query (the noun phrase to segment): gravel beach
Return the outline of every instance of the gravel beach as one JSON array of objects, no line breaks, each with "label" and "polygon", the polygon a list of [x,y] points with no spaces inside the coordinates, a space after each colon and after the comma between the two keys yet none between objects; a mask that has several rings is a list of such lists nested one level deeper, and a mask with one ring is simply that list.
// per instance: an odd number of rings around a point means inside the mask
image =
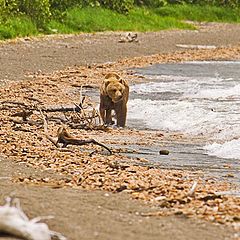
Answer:
[{"label": "gravel beach", "polygon": [[[239,228],[239,199],[229,196],[216,197],[213,192],[232,188],[231,184],[211,181],[200,182],[199,178],[202,174],[185,171],[156,169],[144,166],[145,159],[128,159],[116,150],[113,156],[98,154],[89,158],[89,151],[96,148],[92,146],[82,147],[80,152],[78,147],[72,147],[66,152],[54,148],[44,137],[43,129],[30,124],[20,124],[12,117],[16,110],[10,102],[24,103],[28,106],[62,104],[66,104],[79,98],[79,90],[81,86],[97,88],[105,73],[113,71],[128,79],[130,83],[144,81],[132,74],[129,68],[147,66],[155,63],[197,60],[229,60],[240,59],[240,25],[211,23],[207,24],[197,23],[198,30],[193,31],[177,30],[148,33],[138,33],[138,42],[118,42],[123,33],[105,33],[52,36],[12,40],[0,43],[0,62],[1,66],[0,77],[0,99],[2,107],[0,115],[0,143],[1,149],[0,170],[0,202],[4,204],[4,197],[11,196],[19,198],[26,213],[31,218],[38,216],[55,215],[54,219],[46,221],[51,229],[62,233],[69,239],[162,239],[237,239]],[[183,136],[160,132],[149,133],[128,129],[111,129],[106,131],[70,130],[73,135],[86,138],[95,138],[109,145],[120,144],[127,147],[129,143],[127,137],[131,136],[131,141],[144,145],[167,140],[174,142],[191,141]],[[195,196],[188,196],[194,181],[198,181],[198,189]],[[51,135],[56,134],[57,124],[51,123],[49,127]],[[31,121],[37,121],[40,117],[34,113]],[[0,236],[0,239],[16,239],[11,237]],[[86,99],[87,103],[91,103],[91,99]],[[201,141],[200,137],[194,141]]]}]

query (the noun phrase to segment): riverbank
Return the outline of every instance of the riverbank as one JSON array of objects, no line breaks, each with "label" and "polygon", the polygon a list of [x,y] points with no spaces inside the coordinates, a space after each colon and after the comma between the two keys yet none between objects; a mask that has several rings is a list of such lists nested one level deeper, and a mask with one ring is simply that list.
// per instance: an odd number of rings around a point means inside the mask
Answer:
[{"label": "riverbank", "polygon": [[[190,220],[192,229],[181,230],[182,235],[176,235],[177,239],[186,239],[183,234],[189,234],[189,239],[197,239],[203,236],[207,239],[224,238],[233,232],[232,228],[223,229],[221,226],[205,225],[202,232],[197,236],[196,220],[197,216],[207,220],[237,227],[239,200],[231,196],[223,196],[217,197],[213,192],[232,190],[232,186],[226,183],[219,183],[211,179],[201,182],[201,174],[184,171],[169,171],[142,166],[144,159],[129,159],[123,156],[116,151],[114,156],[105,156],[100,153],[90,158],[88,149],[92,150],[93,146],[79,148],[70,146],[68,152],[60,151],[53,146],[44,137],[43,129],[29,124],[16,124],[12,116],[17,109],[13,107],[1,111],[1,153],[7,160],[0,161],[5,168],[3,177],[13,177],[15,183],[11,183],[10,179],[1,180],[2,190],[1,194],[2,198],[16,188],[17,196],[23,199],[26,208],[29,213],[34,215],[39,213],[37,209],[39,198],[46,210],[55,206],[54,213],[58,218],[49,224],[56,230],[62,232],[73,240],[82,235],[84,239],[91,239],[95,237],[101,239],[112,237],[109,228],[109,217],[115,219],[116,224],[114,228],[118,233],[114,239],[122,239],[123,235],[122,230],[130,232],[133,239],[140,235],[145,236],[149,232],[144,228],[145,218],[150,217],[151,234],[147,239],[159,239],[160,232],[168,239],[172,239],[172,234],[168,235],[164,228],[159,229],[160,221],[167,221],[165,225],[178,229],[182,223],[187,224]],[[4,87],[0,89],[2,102],[11,100],[33,106],[37,104],[41,105],[62,104],[78,102],[80,85],[96,88],[106,72],[113,71],[117,72],[130,81],[143,81],[129,72],[128,67],[144,66],[158,62],[212,59],[239,59],[239,46],[236,46],[237,38],[233,48],[228,46],[230,40],[226,39],[225,46],[221,45],[222,38],[217,38],[220,46],[215,49],[199,49],[174,52],[177,44],[184,39],[183,35],[189,36],[189,43],[197,45],[200,40],[196,41],[191,37],[194,32],[169,31],[162,33],[145,34],[155,40],[142,49],[143,39],[139,43],[117,43],[119,34],[73,36],[73,39],[68,36],[57,39],[51,37],[40,41],[24,40],[19,42],[1,45],[2,49],[8,49],[5,53],[6,58],[1,56],[5,77],[1,76]],[[122,141],[122,145],[128,146],[130,140],[138,144],[150,144],[155,141],[161,142],[167,139],[171,141],[186,141],[182,135],[173,135],[161,132],[147,134],[131,129],[122,130],[110,129],[106,131],[100,131],[70,130],[73,135],[83,138],[93,137],[99,139],[108,145],[113,145]],[[141,209],[142,203],[149,202],[144,206],[144,210],[136,211],[132,209],[132,201],[126,195],[98,192],[93,196],[88,192],[85,200],[81,200],[82,208],[71,207],[71,217],[65,215],[69,209],[69,205],[75,206],[79,203],[74,201],[83,192],[74,188],[130,193],[133,198],[144,200],[133,204]],[[79,215],[89,198],[93,200],[92,205],[96,204],[98,209],[104,208],[104,211],[88,211],[84,213],[84,217],[102,215],[113,203],[114,209],[107,213],[107,217],[93,219],[89,221],[79,220]],[[159,42],[155,39],[165,33],[166,45],[173,37],[176,41],[170,49],[159,48]],[[76,37],[82,38],[83,45],[89,45],[81,56],[77,50],[70,50],[75,43]],[[77,54],[70,58],[70,54],[77,51],[81,67],[73,67],[49,74],[51,71],[72,65],[71,61],[77,60]],[[86,237],[84,228],[91,230],[90,226],[99,224],[103,224],[101,229],[97,229],[93,235]],[[183,216],[185,220],[174,217],[174,223],[169,225],[170,218],[155,218],[155,216],[168,215],[172,214]],[[128,228],[123,222],[130,222],[135,213],[140,225]],[[112,36],[115,40],[109,47],[95,48],[102,41],[108,41]],[[57,198],[68,191],[74,191],[67,207],[63,197]],[[72,219],[76,219],[74,229],[79,229],[79,234],[75,231],[71,233],[72,226],[68,225],[64,227],[63,223]],[[46,198],[40,197],[47,187],[56,193],[56,199],[52,199],[51,195],[45,194]],[[130,215],[126,218],[126,214],[120,206],[126,200],[131,206],[127,211]],[[194,196],[189,196],[189,191],[196,180],[198,187]],[[56,123],[49,124],[50,133],[54,136],[58,127]],[[152,51],[156,53],[169,50],[171,53],[149,56],[143,56]],[[36,203],[35,211],[30,211],[30,204],[23,196]],[[121,59],[131,54],[131,58],[120,60],[115,63],[103,64],[103,62]],[[101,196],[110,197],[109,205],[102,202]],[[7,57],[10,49],[15,53],[16,59]],[[38,114],[34,114],[30,119],[35,121],[39,118]],[[49,39],[56,44],[55,48],[48,45]],[[50,60],[44,62],[44,52],[49,54],[46,58]],[[40,185],[39,188],[31,187],[29,183]],[[35,196],[31,197],[33,189],[38,189]],[[212,31],[221,35],[215,26]],[[18,166],[18,171],[13,172],[14,166]],[[23,194],[23,188],[28,191],[27,195]],[[20,79],[26,79],[23,81],[11,82]],[[114,204],[115,199],[121,203]],[[29,58],[33,53],[35,58]],[[188,215],[193,218],[185,219]],[[234,42],[234,38],[227,37]],[[15,61],[21,57],[22,61]],[[61,205],[65,206],[60,211]],[[210,34],[210,28],[206,33]],[[204,36],[204,30],[200,33]],[[93,39],[89,43],[88,38]],[[24,49],[24,55],[20,54]]]}]

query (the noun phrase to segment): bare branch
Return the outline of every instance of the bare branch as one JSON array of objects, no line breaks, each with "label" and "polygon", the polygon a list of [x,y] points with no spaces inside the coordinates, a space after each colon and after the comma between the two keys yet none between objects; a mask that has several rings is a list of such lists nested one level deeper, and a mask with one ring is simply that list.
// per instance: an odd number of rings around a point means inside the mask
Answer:
[{"label": "bare branch", "polygon": [[44,125],[44,131],[46,138],[50,141],[57,147],[58,147],[58,140],[57,140],[49,135],[48,130],[48,125],[46,119],[41,110],[40,108],[39,111],[41,115]]},{"label": "bare branch", "polygon": [[33,114],[33,111],[28,111],[24,110],[20,112],[17,112],[11,115],[13,117],[22,117],[23,122],[24,121],[27,121],[27,117],[28,117]]},{"label": "bare branch", "polygon": [[73,145],[78,145],[93,144],[98,145],[104,148],[111,154],[112,154],[112,152],[108,147],[101,143],[100,143],[94,139],[83,140],[75,138],[68,133],[65,127],[64,128],[63,126],[58,129],[58,138],[57,143],[62,143],[63,145],[63,147],[65,147],[70,144]]}]

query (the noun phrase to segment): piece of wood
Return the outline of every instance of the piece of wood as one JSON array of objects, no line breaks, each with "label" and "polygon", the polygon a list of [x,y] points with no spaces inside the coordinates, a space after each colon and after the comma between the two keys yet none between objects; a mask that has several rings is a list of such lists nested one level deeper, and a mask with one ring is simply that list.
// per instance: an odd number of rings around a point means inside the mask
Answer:
[{"label": "piece of wood", "polygon": [[191,188],[188,193],[188,196],[193,196],[197,187],[198,181],[194,181],[194,182]]},{"label": "piece of wood", "polygon": [[27,121],[27,118],[33,114],[33,111],[32,111],[22,110],[24,111],[17,112],[11,115],[13,117],[22,117],[23,122],[24,121]]},{"label": "piece of wood", "polygon": [[[49,240],[53,239],[66,240],[66,238],[61,234],[54,231],[51,231],[45,223],[39,223],[44,218],[37,217],[30,220],[20,207],[20,203],[18,199],[6,198],[6,204],[0,207],[0,232],[5,233],[11,236],[15,236],[22,239],[29,240]],[[51,217],[46,217],[45,219],[53,218]]]},{"label": "piece of wood", "polygon": [[57,138],[54,138],[49,135],[48,130],[48,125],[46,119],[43,114],[41,110],[42,109],[39,109],[44,125],[44,133],[47,139],[53,143],[56,147],[60,147],[58,145],[58,143],[62,143],[64,145],[61,147],[65,147],[68,145],[80,145],[93,144],[98,145],[104,148],[111,154],[112,154],[112,152],[108,147],[101,143],[100,143],[94,139],[83,140],[75,138],[68,133],[65,127],[62,126],[58,129]]},{"label": "piece of wood", "polygon": [[77,105],[78,104],[74,104],[72,105],[67,105],[47,106],[43,108],[42,109],[43,112],[81,112],[82,109],[81,106]]},{"label": "piece of wood", "polygon": [[44,133],[47,139],[53,143],[56,147],[58,147],[58,143],[57,145],[58,139],[51,137],[48,132],[48,125],[46,119],[41,110],[40,108],[39,111],[41,115],[43,121],[44,129]]},{"label": "piece of wood", "polygon": [[176,44],[176,47],[190,49],[215,49],[218,48],[214,45],[194,45],[180,44]]},{"label": "piece of wood", "polygon": [[98,145],[104,148],[111,154],[112,154],[112,152],[108,147],[101,143],[100,143],[94,139],[91,139],[83,140],[75,138],[68,133],[65,127],[61,126],[58,130],[58,134],[57,135],[58,137],[57,144],[60,143],[64,144],[63,145],[63,147],[65,147],[70,144],[71,145],[78,145],[93,144]]}]

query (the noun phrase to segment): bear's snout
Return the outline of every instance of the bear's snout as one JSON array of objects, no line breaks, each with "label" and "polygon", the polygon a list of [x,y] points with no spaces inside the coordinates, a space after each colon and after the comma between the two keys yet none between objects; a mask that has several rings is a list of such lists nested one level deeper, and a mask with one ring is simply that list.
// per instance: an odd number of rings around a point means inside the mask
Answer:
[{"label": "bear's snout", "polygon": [[123,96],[121,92],[120,91],[116,91],[112,99],[112,101],[116,103],[117,102],[121,100]]}]

